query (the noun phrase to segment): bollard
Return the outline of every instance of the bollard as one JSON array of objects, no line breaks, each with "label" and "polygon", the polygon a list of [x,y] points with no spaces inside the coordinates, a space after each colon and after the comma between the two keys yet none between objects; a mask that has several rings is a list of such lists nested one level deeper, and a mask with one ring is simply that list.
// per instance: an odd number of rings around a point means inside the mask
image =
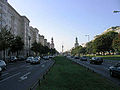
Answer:
[{"label": "bollard", "polygon": [[38,82],[39,84],[40,87],[40,78]]}]

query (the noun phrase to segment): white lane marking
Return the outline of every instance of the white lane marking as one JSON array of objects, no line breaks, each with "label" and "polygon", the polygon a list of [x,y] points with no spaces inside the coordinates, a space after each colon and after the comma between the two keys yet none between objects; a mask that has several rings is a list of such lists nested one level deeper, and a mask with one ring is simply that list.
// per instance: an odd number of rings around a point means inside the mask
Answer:
[{"label": "white lane marking", "polygon": [[10,73],[3,73],[2,76],[4,76]]},{"label": "white lane marking", "polygon": [[20,74],[20,73],[21,72],[17,73],[4,79],[0,81],[0,83],[6,81],[7,80]]},{"label": "white lane marking", "polygon": [[45,67],[44,63],[41,67]]},{"label": "white lane marking", "polygon": [[31,72],[26,73],[25,75],[21,76],[19,81],[21,81],[27,79],[27,75],[31,74]]}]

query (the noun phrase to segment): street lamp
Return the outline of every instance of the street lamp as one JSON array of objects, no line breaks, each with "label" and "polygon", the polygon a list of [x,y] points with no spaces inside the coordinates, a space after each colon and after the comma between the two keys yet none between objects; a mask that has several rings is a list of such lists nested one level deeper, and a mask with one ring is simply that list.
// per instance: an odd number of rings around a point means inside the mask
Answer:
[{"label": "street lamp", "polygon": [[88,43],[90,39],[90,36],[89,35],[85,35],[87,38],[88,36]]},{"label": "street lamp", "polygon": [[28,36],[29,42],[29,57],[30,55],[30,42],[31,38],[32,37]]}]

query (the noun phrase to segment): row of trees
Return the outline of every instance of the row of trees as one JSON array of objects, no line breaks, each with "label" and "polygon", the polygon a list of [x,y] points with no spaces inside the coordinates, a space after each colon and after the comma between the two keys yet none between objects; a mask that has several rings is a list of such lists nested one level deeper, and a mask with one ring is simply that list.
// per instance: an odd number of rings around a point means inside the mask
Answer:
[{"label": "row of trees", "polygon": [[[6,54],[5,56],[6,53],[4,52],[8,51],[10,55],[11,52],[12,53],[17,53],[17,57],[19,55],[19,51],[23,50],[24,48],[24,43],[21,37],[13,35],[10,31],[12,30],[7,29],[7,25],[6,27],[3,27],[0,32],[0,51],[3,51],[4,55],[3,53],[3,57],[4,61],[5,59]],[[35,42],[32,44],[31,50],[35,52],[36,55],[42,55],[49,54],[54,55],[52,54],[59,53],[54,49],[50,49],[46,46],[43,46],[39,43]]]},{"label": "row of trees", "polygon": [[9,53],[12,52],[12,53],[17,52],[17,56],[18,55],[18,51],[21,51],[23,49],[24,45],[24,44],[21,37],[17,36],[15,36],[12,34],[11,34],[10,30],[7,29],[7,25],[6,27],[3,27],[0,32],[0,51],[3,51],[4,52],[3,56],[4,54],[4,60],[5,58],[5,52],[7,49]]},{"label": "row of trees", "polygon": [[56,49],[50,49],[46,46],[41,45],[41,43],[34,42],[32,45],[31,50],[35,52],[35,55],[43,55],[41,56],[46,55],[53,55],[57,53],[58,53]]},{"label": "row of trees", "polygon": [[110,54],[111,53],[115,53],[116,51],[116,53],[120,52],[120,34],[117,34],[119,33],[112,31],[110,31],[106,33],[98,36],[94,39],[96,40],[91,41],[86,44],[86,47],[79,46],[73,49],[72,49],[71,53],[75,55],[77,54],[75,53],[79,54],[77,53],[84,54],[97,54],[95,53],[100,54],[105,54],[106,52]]}]

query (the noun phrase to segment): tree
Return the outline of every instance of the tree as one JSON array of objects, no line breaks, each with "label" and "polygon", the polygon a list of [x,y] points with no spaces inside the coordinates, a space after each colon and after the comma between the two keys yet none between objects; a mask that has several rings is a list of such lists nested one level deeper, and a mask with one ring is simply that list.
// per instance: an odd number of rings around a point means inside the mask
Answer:
[{"label": "tree", "polygon": [[35,41],[32,45],[31,50],[34,51],[36,55],[38,54],[39,50],[39,46],[37,42]]},{"label": "tree", "polygon": [[88,54],[95,53],[95,51],[93,45],[93,41],[89,41],[91,42],[86,43],[86,53]]},{"label": "tree", "polygon": [[21,37],[17,36],[12,40],[10,47],[10,50],[13,52],[17,52],[17,56],[18,56],[18,52],[22,50],[24,46],[24,42],[23,42]]},{"label": "tree", "polygon": [[112,46],[115,51],[115,52],[119,53],[117,52],[120,52],[120,34],[118,35],[117,35],[115,39],[113,41]]},{"label": "tree", "polygon": [[93,46],[95,51],[99,53],[99,52],[103,52],[103,55],[107,50],[110,54],[111,49],[113,52],[112,43],[113,41],[116,36],[117,34],[118,36],[118,33],[113,31],[109,31],[111,32],[106,33],[102,35],[101,35],[94,40]]},{"label": "tree", "polygon": [[10,30],[7,29],[7,26],[6,26],[2,28],[0,34],[0,51],[4,51],[4,61],[5,59],[5,51],[10,47],[11,43],[11,42],[14,38],[15,37],[11,34]]}]

